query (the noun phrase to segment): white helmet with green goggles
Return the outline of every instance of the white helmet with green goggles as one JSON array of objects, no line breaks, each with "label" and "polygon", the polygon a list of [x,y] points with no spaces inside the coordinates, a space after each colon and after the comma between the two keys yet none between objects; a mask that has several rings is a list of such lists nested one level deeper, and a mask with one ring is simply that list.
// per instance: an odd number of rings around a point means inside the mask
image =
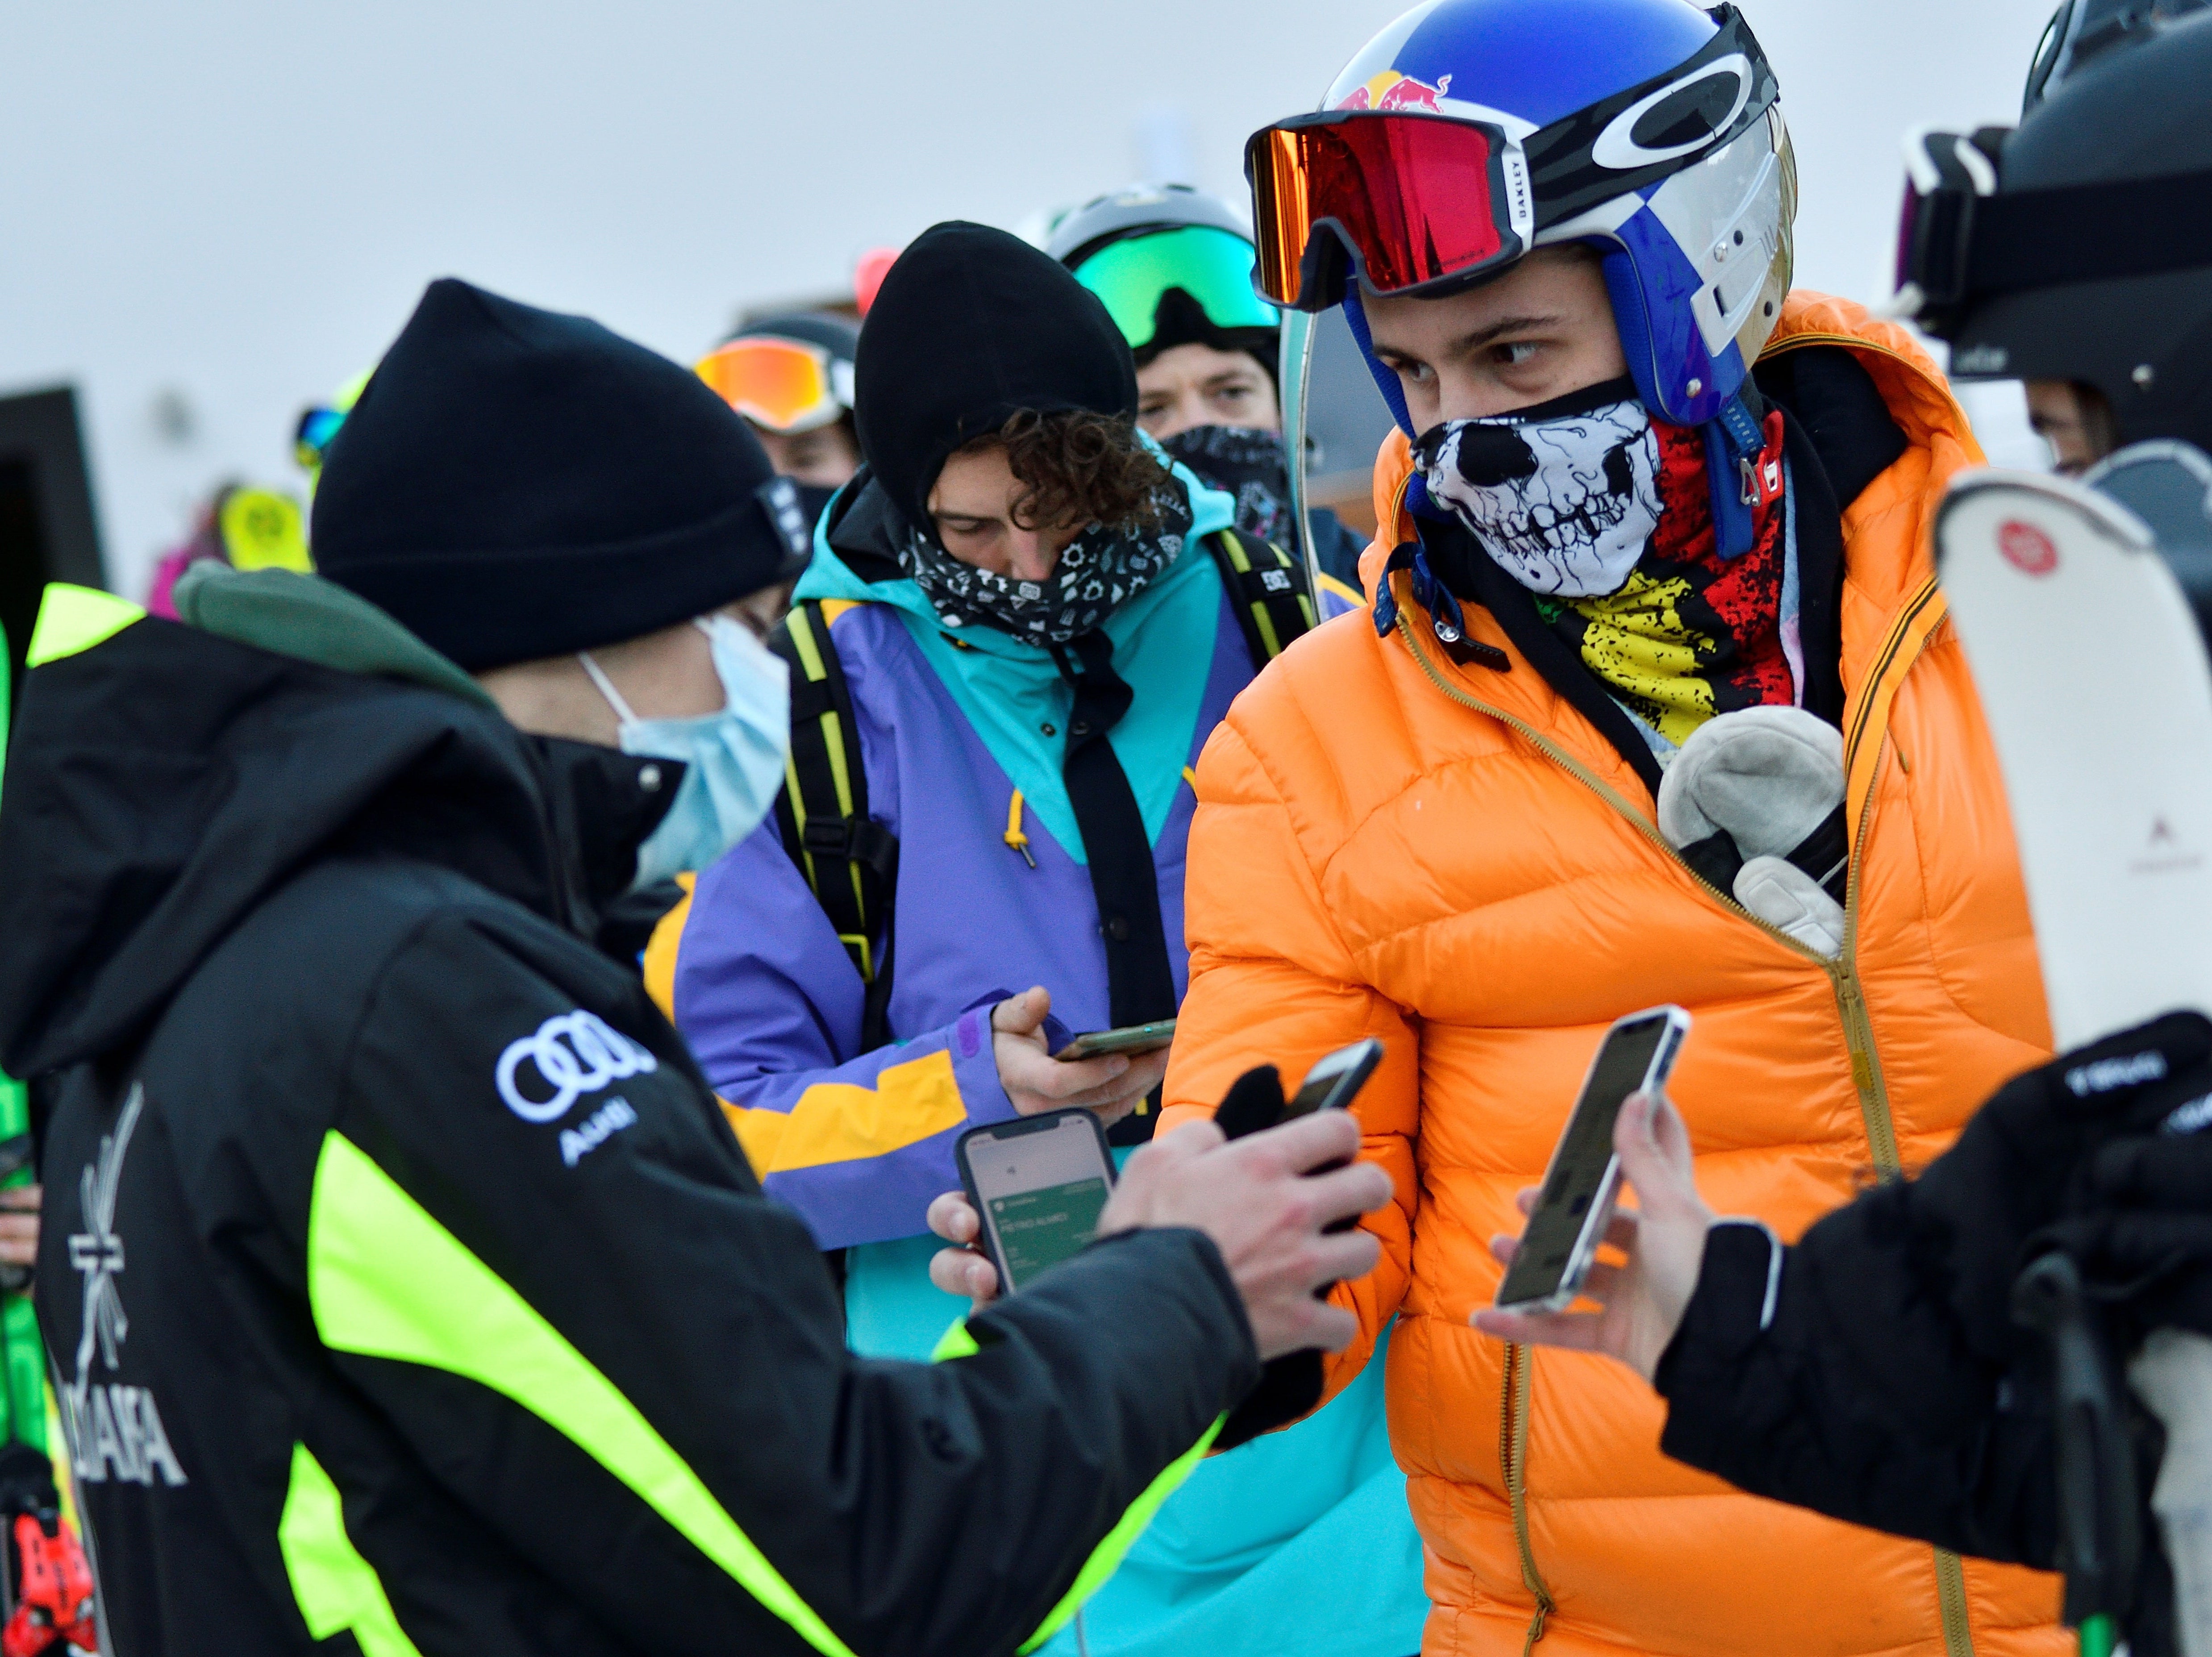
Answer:
[{"label": "white helmet with green goggles", "polygon": [[1072,269],[1079,282],[1099,297],[1141,363],[1159,350],[1192,341],[1253,352],[1273,370],[1274,343],[1282,319],[1277,308],[1257,295],[1251,282],[1255,254],[1249,234],[1225,203],[1184,185],[1142,185],[1104,195],[1066,215],[1054,228],[1045,250]]}]

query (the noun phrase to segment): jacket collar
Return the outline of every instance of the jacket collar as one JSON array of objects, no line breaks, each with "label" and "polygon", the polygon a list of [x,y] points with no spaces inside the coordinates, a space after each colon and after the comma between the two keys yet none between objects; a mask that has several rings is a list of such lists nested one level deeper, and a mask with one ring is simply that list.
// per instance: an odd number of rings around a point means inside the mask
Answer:
[{"label": "jacket collar", "polygon": [[[1934,573],[1929,536],[1944,478],[1983,458],[1967,422],[1932,361],[1905,331],[1848,301],[1793,293],[1761,362],[1817,345],[1841,347],[1865,367],[1905,442],[1904,452],[1840,511],[1841,592],[1832,634],[1841,684],[1855,687],[1843,713],[1844,730],[1879,732],[1891,695],[1915,653],[1942,618],[1941,598],[1924,593]],[[1413,470],[1407,437],[1394,429],[1377,454],[1374,495],[1378,523],[1386,526],[1360,560],[1360,575],[1370,603],[1384,580],[1409,614],[1429,655],[1474,698],[1552,736],[1630,799],[1653,789],[1647,750],[1601,708],[1571,693],[1581,664],[1555,664],[1533,639],[1528,648],[1496,615],[1477,604],[1465,610],[1467,637],[1504,653],[1506,670],[1449,659],[1433,642],[1433,619],[1416,601],[1410,577],[1388,572],[1390,553],[1421,533],[1404,500]],[[1913,649],[1894,649],[1891,635],[1907,622]],[[1832,497],[1824,477],[1802,493]],[[1865,769],[1867,756],[1854,744],[1854,775]],[[1808,432],[1793,449],[1793,461],[1802,465]],[[1501,595],[1500,609],[1511,612],[1510,595]],[[1801,513],[1814,506],[1801,497]]]}]

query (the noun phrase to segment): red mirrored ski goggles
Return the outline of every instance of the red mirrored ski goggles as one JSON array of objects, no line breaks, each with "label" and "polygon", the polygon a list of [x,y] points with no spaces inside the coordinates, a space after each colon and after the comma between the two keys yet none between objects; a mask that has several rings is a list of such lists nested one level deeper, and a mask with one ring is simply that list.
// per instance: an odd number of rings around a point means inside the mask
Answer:
[{"label": "red mirrored ski goggles", "polygon": [[1258,288],[1270,300],[1293,309],[1320,310],[1337,301],[1349,261],[1371,291],[1395,294],[1452,276],[1474,280],[1521,257],[1533,226],[1527,167],[1521,150],[1495,125],[1429,114],[1331,112],[1286,119],[1255,135],[1247,146],[1246,171],[1254,191]]}]

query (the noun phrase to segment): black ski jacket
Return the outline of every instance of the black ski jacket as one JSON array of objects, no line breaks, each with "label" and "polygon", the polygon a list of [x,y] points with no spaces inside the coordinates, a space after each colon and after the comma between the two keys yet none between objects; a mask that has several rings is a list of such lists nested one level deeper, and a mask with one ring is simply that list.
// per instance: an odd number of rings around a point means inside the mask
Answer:
[{"label": "black ski jacket", "polygon": [[830,1277],[800,1221],[764,1196],[693,1061],[629,969],[586,943],[597,900],[619,890],[660,807],[644,762],[520,734],[412,635],[324,582],[279,576],[367,614],[306,626],[349,671],[131,612],[104,594],[52,589],[8,766],[0,834],[0,1064],[47,1078],[39,1296],[116,1657],[193,1653],[556,1654],[1011,1653],[1063,1611],[1093,1549],[1133,1534],[1133,1503],[1190,1461],[1261,1371],[1218,1252],[1194,1231],[1148,1231],[1109,1239],[969,1327],[970,1354],[928,1367],[849,1357]]}]

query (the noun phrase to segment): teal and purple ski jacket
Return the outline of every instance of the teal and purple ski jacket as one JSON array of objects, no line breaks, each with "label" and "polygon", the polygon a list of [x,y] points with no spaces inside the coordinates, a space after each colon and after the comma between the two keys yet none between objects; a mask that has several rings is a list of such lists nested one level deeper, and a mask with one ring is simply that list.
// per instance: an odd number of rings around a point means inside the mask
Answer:
[{"label": "teal and purple ski jacket", "polygon": [[[798,597],[822,600],[854,707],[872,813],[899,837],[890,1045],[862,1050],[863,981],[770,822],[699,878],[675,956],[674,1014],[770,1192],[799,1211],[823,1248],[847,1247],[848,1339],[870,1357],[922,1357],[965,1306],[927,1281],[928,1201],[957,1185],[951,1145],[965,1127],[1013,1114],[995,1071],[988,1015],[1006,994],[1042,982],[1066,1030],[1109,1023],[1106,965],[1095,897],[1060,773],[1071,693],[1048,654],[987,628],[946,629],[896,565],[880,507],[862,484],[832,502]],[[1419,1549],[1383,1423],[1380,1363],[1358,1383],[1308,1421],[1206,1461],[1163,1509],[1085,1612],[1092,1657],[1152,1657],[1197,1649],[1236,1657],[1407,1657],[1426,1616]],[[1232,502],[1181,470],[1195,519],[1182,556],[1107,622],[1116,671],[1136,692],[1131,708],[1109,735],[1150,835],[1176,990],[1186,984],[1182,895],[1193,769],[1206,738],[1257,670],[1213,560],[1191,542],[1228,524]],[[1357,605],[1358,596],[1332,584],[1323,616]],[[1316,1597],[1310,1585],[1325,1573],[1339,1587]],[[1064,1632],[1044,1657],[1066,1657]]]},{"label": "teal and purple ski jacket", "polygon": [[[995,1002],[1035,983],[1050,989],[1056,1023],[1072,1031],[1109,1023],[1106,963],[1094,894],[1060,768],[1072,693],[1048,653],[991,628],[946,629],[884,549],[839,531],[874,519],[866,495],[834,503],[799,597],[822,599],[853,701],[872,810],[900,840],[889,1046],[861,1051],[863,982],[770,821],[699,878],[678,947],[673,992],[677,1020],[730,1113],[769,1191],[800,1211],[825,1249],[919,1235],[929,1199],[957,1184],[951,1145],[965,1127],[1013,1114],[996,1073],[988,1021]],[[1185,983],[1182,913],[1184,845],[1194,800],[1189,777],[1205,739],[1255,671],[1216,567],[1194,540],[1227,524],[1230,498],[1198,486],[1186,553],[1106,622],[1116,671],[1136,690],[1133,706],[1109,737],[1138,800],[1152,849],[1177,995]]]}]

